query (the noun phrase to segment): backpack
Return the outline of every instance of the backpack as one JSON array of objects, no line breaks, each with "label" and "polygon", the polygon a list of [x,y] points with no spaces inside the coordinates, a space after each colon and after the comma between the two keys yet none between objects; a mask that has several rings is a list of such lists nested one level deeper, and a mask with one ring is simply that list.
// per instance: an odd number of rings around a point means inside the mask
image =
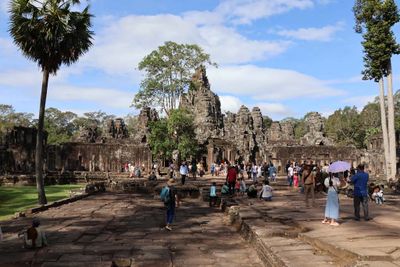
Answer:
[{"label": "backpack", "polygon": [[161,191],[160,196],[161,201],[165,202],[164,203],[164,204],[168,204],[170,201],[170,188],[168,186],[164,186],[166,187],[163,187]]}]

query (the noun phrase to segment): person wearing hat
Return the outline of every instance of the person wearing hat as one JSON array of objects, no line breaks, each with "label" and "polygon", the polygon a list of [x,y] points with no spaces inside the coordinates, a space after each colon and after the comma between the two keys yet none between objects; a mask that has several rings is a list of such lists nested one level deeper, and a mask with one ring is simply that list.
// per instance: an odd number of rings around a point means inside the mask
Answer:
[{"label": "person wearing hat", "polygon": [[168,200],[164,202],[165,205],[167,209],[166,210],[166,224],[165,228],[170,231],[172,230],[171,223],[172,225],[175,215],[175,208],[180,206],[179,205],[179,199],[176,191],[175,184],[175,180],[173,179],[169,179],[167,183],[166,187],[168,191]]}]

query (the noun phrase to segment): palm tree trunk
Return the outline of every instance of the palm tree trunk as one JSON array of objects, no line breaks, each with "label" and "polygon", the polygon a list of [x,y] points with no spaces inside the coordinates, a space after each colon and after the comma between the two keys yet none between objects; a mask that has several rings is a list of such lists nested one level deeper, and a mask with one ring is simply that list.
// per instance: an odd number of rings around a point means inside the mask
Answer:
[{"label": "palm tree trunk", "polygon": [[48,84],[49,76],[49,71],[44,68],[43,74],[41,94],[40,107],[39,114],[38,127],[36,147],[35,163],[36,175],[36,182],[38,193],[38,201],[40,205],[47,204],[47,201],[44,188],[43,169],[43,151],[44,143],[43,145],[44,129],[44,120],[46,101]]},{"label": "palm tree trunk", "polygon": [[384,86],[384,82],[383,78],[379,80],[380,91],[379,100],[380,104],[381,122],[383,139],[383,143],[385,162],[384,162],[386,178],[389,179],[391,176],[392,171],[391,173],[390,155],[389,146],[387,125],[386,114],[385,101]]},{"label": "palm tree trunk", "polygon": [[393,90],[392,71],[391,60],[389,60],[388,67],[388,74],[387,78],[388,82],[388,128],[389,141],[390,155],[390,160],[392,167],[392,177],[389,177],[394,179],[397,173],[397,165],[396,144],[395,128],[394,113],[394,109]]}]

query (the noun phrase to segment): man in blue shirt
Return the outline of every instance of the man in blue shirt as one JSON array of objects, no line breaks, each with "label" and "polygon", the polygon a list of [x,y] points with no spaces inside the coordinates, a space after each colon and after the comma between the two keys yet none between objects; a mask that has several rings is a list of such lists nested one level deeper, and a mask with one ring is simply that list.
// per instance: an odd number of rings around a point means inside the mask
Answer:
[{"label": "man in blue shirt", "polygon": [[351,180],[354,185],[354,206],[355,220],[359,221],[360,219],[360,203],[362,204],[364,213],[364,217],[367,222],[370,219],[368,213],[368,183],[369,177],[368,173],[364,172],[364,166],[365,165],[361,164],[357,166],[357,173],[353,176],[352,176]]}]

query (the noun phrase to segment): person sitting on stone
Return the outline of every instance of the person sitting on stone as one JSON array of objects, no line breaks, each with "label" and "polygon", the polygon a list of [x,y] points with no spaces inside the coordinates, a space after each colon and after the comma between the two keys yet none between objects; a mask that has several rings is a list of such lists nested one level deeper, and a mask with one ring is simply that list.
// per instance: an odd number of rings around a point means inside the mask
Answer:
[{"label": "person sitting on stone", "polygon": [[247,196],[250,198],[256,198],[257,196],[257,183],[253,183],[255,184],[250,185],[247,192]]},{"label": "person sitting on stone", "polygon": [[157,179],[157,177],[154,171],[153,170],[148,178],[149,181],[156,181]]},{"label": "person sitting on stone", "polygon": [[228,195],[229,193],[229,188],[227,182],[225,182],[221,189],[221,194],[224,195]]},{"label": "person sitting on stone", "polygon": [[260,193],[260,199],[262,199],[266,201],[271,201],[272,199],[272,193],[273,189],[272,188],[269,184],[269,181],[265,179],[264,184]]},{"label": "person sitting on stone", "polygon": [[22,233],[19,236],[23,238],[25,248],[40,248],[48,245],[45,233],[41,228],[39,219],[35,218],[34,218],[32,222],[32,226]]},{"label": "person sitting on stone", "polygon": [[373,190],[373,192],[371,196],[374,201],[375,199],[375,203],[379,205],[382,205],[385,200],[383,195],[383,191],[381,187],[379,186],[375,186]]}]

